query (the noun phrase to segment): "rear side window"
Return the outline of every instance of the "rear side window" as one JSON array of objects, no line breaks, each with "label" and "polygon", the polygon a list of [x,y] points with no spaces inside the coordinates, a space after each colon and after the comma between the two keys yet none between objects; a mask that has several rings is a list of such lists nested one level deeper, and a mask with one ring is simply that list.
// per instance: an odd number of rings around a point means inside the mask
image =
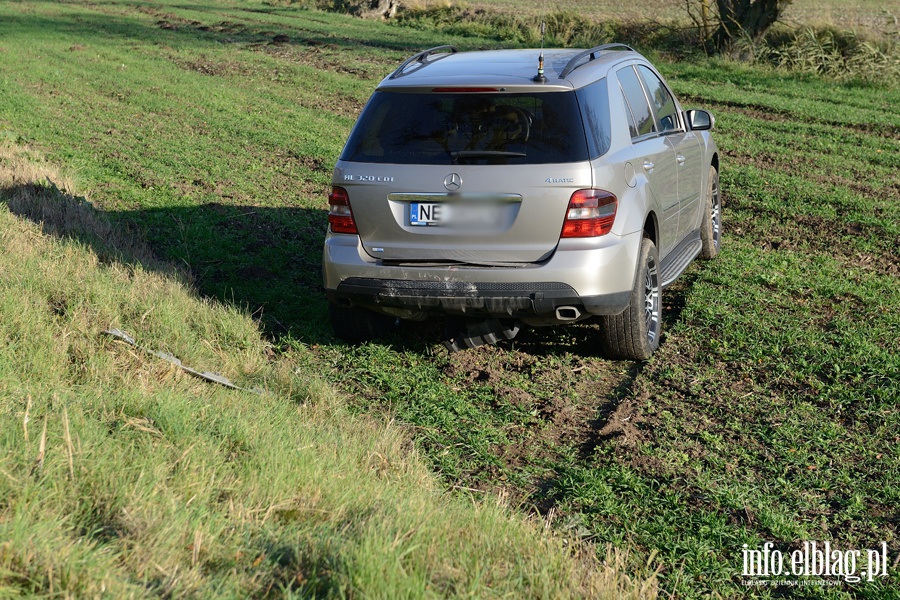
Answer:
[{"label": "rear side window", "polygon": [[342,160],[356,162],[404,164],[540,164],[588,161],[588,146],[575,92],[534,93],[530,94],[398,92],[375,92],[358,120],[341,155]]},{"label": "rear side window", "polygon": [[578,90],[576,93],[583,112],[588,145],[591,159],[597,158],[607,152],[611,143],[610,122],[610,114],[607,89],[607,79],[603,79]]},{"label": "rear side window", "polygon": [[632,137],[638,137],[655,132],[654,119],[647,99],[639,79],[633,68],[629,66],[617,71],[617,76],[628,105],[631,111],[636,130],[632,132]]}]

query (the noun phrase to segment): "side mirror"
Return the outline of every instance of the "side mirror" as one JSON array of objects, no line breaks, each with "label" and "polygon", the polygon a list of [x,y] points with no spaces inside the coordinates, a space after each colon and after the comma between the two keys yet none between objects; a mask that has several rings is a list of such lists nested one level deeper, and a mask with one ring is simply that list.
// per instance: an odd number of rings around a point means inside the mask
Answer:
[{"label": "side mirror", "polygon": [[695,109],[687,111],[687,119],[691,130],[700,131],[710,130],[714,127],[715,119],[712,114],[704,110]]}]

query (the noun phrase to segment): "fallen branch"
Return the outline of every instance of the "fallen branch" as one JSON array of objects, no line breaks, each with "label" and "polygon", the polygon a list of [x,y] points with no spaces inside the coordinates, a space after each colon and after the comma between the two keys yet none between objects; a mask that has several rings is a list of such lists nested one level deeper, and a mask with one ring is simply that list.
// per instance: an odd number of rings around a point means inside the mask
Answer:
[{"label": "fallen branch", "polygon": [[145,353],[162,359],[178,367],[187,373],[194,376],[235,390],[246,391],[259,394],[261,390],[241,387],[234,384],[227,378],[217,373],[207,372],[200,372],[183,364],[181,360],[171,354],[160,351],[155,351],[137,344],[135,340],[128,334],[118,329],[113,328],[109,330],[104,330],[102,333],[116,338]]}]

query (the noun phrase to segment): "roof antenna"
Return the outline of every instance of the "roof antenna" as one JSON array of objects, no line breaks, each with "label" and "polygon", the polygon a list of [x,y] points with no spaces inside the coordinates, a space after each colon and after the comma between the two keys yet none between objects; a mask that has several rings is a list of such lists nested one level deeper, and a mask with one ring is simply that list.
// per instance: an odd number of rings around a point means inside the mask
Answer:
[{"label": "roof antenna", "polygon": [[547,79],[544,74],[544,57],[543,53],[545,29],[545,23],[543,20],[540,27],[541,41],[541,51],[539,57],[539,62],[537,75],[533,79],[534,82],[539,83],[546,83]]}]

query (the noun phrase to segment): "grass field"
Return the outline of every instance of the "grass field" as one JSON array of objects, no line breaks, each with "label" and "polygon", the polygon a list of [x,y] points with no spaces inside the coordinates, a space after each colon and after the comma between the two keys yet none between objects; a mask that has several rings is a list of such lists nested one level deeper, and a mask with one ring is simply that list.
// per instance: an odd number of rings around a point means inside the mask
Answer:
[{"label": "grass field", "polygon": [[[571,597],[653,594],[653,578],[635,581],[621,575],[623,555],[611,551],[603,565],[594,552],[547,534],[543,522],[511,511],[505,497],[478,499],[446,491],[411,444],[408,432],[384,414],[361,415],[313,369],[298,369],[296,354],[263,337],[245,302],[218,302],[229,281],[248,280],[240,294],[264,290],[264,270],[299,264],[301,273],[269,297],[293,298],[279,314],[312,320],[324,310],[309,273],[317,250],[304,244],[321,238],[320,184],[329,157],[358,102],[351,85],[345,107],[300,109],[279,141],[280,121],[297,108],[297,88],[272,96],[263,90],[298,72],[327,82],[315,68],[290,65],[282,76],[276,70],[286,59],[220,42],[228,36],[263,39],[229,24],[229,30],[183,38],[177,29],[186,23],[166,14],[146,14],[146,6],[18,3],[0,6],[3,34],[0,53],[0,370],[0,597],[130,598],[289,597]],[[125,329],[145,347],[173,354],[198,370],[220,371],[250,393],[213,385],[100,333],[111,326]],[[226,284],[198,269],[198,259],[221,265]],[[325,32],[357,24],[345,19],[323,17]],[[274,236],[291,236],[294,242],[265,254]],[[337,75],[329,97],[340,97],[339,87],[359,75]],[[209,6],[213,26],[224,28],[222,6]],[[230,69],[247,77],[241,87],[222,79]]]},{"label": "grass field", "polygon": [[[125,0],[105,3],[7,3],[0,6],[0,140],[35,149],[73,176],[75,186],[116,229],[145,241],[156,255],[189,272],[192,289],[218,307],[202,318],[207,332],[237,309],[258,319],[263,341],[251,324],[228,320],[226,341],[201,352],[203,336],[152,322],[157,295],[109,314],[133,334],[194,360],[222,363],[238,384],[260,385],[268,368],[287,370],[277,389],[291,388],[291,377],[325,379],[347,394],[346,418],[397,420],[453,496],[503,497],[526,513],[536,513],[560,535],[590,544],[603,558],[608,542],[628,552],[628,571],[640,579],[658,567],[662,591],[681,598],[701,595],[900,598],[900,566],[892,564],[888,578],[869,583],[749,590],[741,585],[741,547],[772,541],[793,550],[805,540],[831,540],[843,548],[868,549],[887,541],[892,559],[898,556],[900,358],[896,349],[900,331],[900,86],[858,85],[753,68],[715,59],[659,65],[686,103],[715,112],[725,198],[724,252],[716,261],[692,267],[667,293],[664,344],[648,364],[600,360],[593,326],[528,331],[509,344],[448,355],[439,342],[440,325],[410,326],[387,342],[347,348],[330,335],[318,279],[330,170],[356,114],[379,78],[414,50],[443,42],[473,48],[497,43],[251,2],[140,3]],[[19,450],[25,376],[0,385],[4,412],[17,426],[3,428],[5,486],[12,491],[36,452],[34,425],[31,445]],[[269,437],[300,424],[274,399],[259,416]],[[189,547],[197,526],[178,522],[182,555],[163,571],[197,567]],[[3,585],[14,588],[25,568],[9,559],[10,545],[2,546]],[[80,381],[38,379],[42,398],[60,387],[77,399]],[[261,428],[253,411],[217,392],[213,401]],[[275,363],[243,370],[230,356],[253,351]],[[59,405],[45,406],[54,416],[56,448],[66,448]],[[4,219],[4,229],[27,228],[25,210]],[[252,585],[252,569],[244,564],[230,586]],[[123,403],[121,424],[148,411]],[[67,417],[79,425],[92,414],[87,404]],[[184,383],[151,376],[154,391]],[[73,334],[87,338],[96,319],[86,319]],[[69,465],[62,451],[54,471],[64,479]],[[190,579],[182,595],[204,587],[204,578]],[[249,505],[248,509],[276,504],[277,494]],[[258,473],[249,488],[261,494],[266,485]],[[184,394],[213,394],[196,382]],[[10,527],[10,505],[5,503],[0,525]],[[17,279],[7,280],[6,297],[14,298]],[[88,312],[99,291],[77,304]],[[51,244],[48,257],[71,251]],[[128,403],[147,402],[139,389]],[[331,556],[360,551],[339,546]],[[72,233],[90,248],[92,237]],[[159,445],[132,441],[151,452]],[[49,527],[44,514],[32,526]],[[54,336],[43,333],[48,353]]]}]

